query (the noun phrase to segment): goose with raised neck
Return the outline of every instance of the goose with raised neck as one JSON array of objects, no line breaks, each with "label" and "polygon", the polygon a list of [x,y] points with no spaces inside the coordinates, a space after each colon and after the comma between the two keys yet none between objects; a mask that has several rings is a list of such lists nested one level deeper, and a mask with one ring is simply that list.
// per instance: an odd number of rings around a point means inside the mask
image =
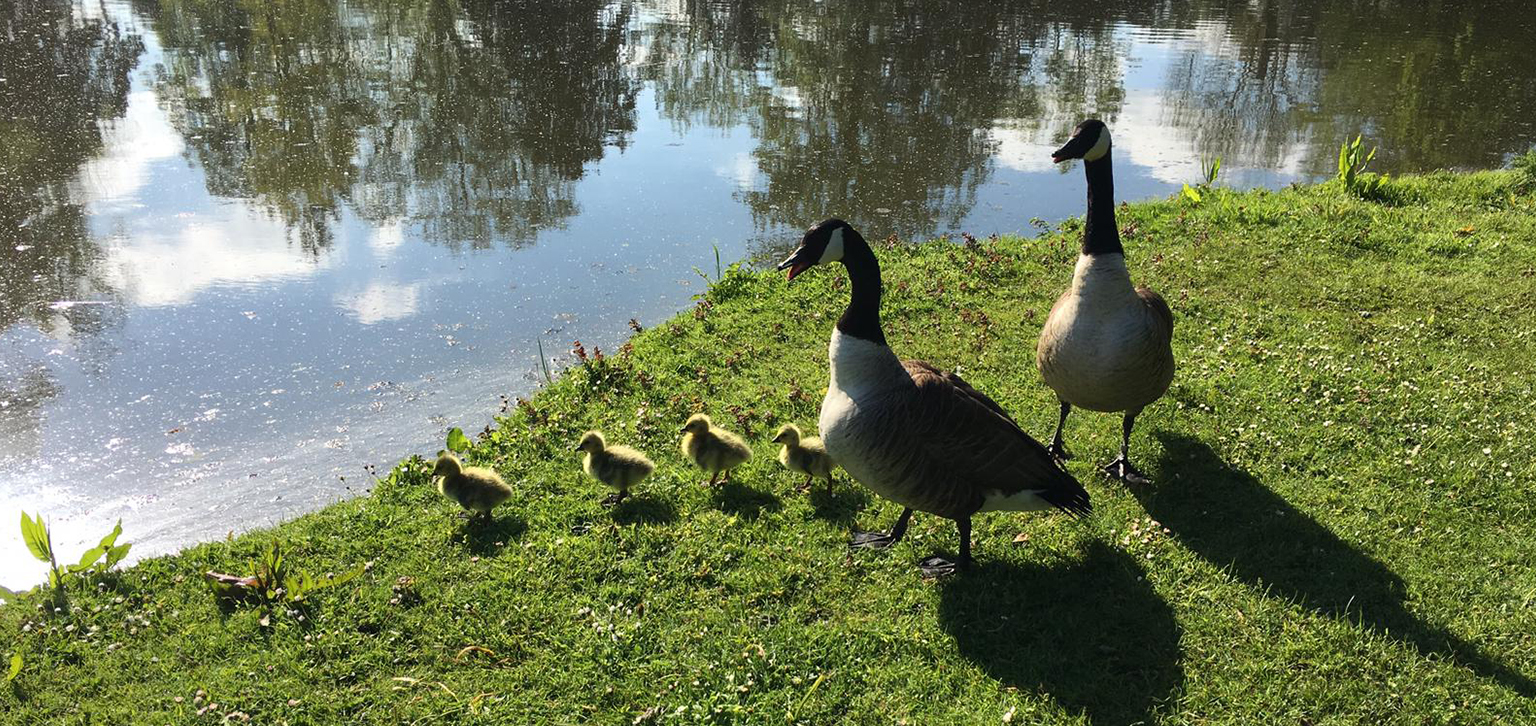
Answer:
[{"label": "goose with raised neck", "polygon": [[1171,382],[1175,367],[1171,344],[1173,321],[1170,307],[1156,291],[1132,285],[1116,221],[1110,133],[1104,123],[1091,118],[1079,124],[1068,142],[1051,155],[1056,163],[1082,158],[1087,185],[1087,207],[1081,251],[1071,283],[1054,304],[1037,343],[1037,364],[1045,383],[1055,391],[1060,405],[1058,426],[1049,449],[1059,460],[1069,458],[1063,439],[1064,424],[1073,406],[1107,412],[1123,412],[1120,455],[1102,468],[1108,476],[1128,483],[1143,484],[1149,481],[1129,460],[1129,441],[1137,415],[1165,393]]},{"label": "goose with raised neck", "polygon": [[850,543],[857,547],[890,547],[902,538],[914,511],[923,511],[954,520],[959,531],[959,557],[930,556],[919,564],[930,577],[951,574],[971,563],[970,534],[972,516],[981,511],[1059,509],[1078,516],[1091,512],[1088,493],[1055,461],[1043,446],[1023,432],[1000,406],[959,377],[918,360],[901,361],[886,343],[879,316],[882,285],[878,261],[863,236],[841,219],[827,219],[808,230],[795,251],[780,266],[791,280],[814,265],[841,262],[847,270],[852,293],[829,341],[830,383],[820,411],[819,428],[826,451],[852,478],[884,497],[903,505],[903,511],[891,532],[858,532]]}]

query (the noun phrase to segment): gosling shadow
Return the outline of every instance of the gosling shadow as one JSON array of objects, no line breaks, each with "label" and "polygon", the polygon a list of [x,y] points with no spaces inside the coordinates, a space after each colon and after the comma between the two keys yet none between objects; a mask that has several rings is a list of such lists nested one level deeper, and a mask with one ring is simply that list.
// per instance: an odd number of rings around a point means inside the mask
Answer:
[{"label": "gosling shadow", "polygon": [[1004,685],[1047,693],[1066,709],[1083,712],[1092,724],[1117,725],[1152,721],[1153,710],[1176,697],[1185,679],[1181,665],[1181,630],[1170,607],[1154,591],[1132,557],[1094,541],[1081,562],[1063,566],[1024,566],[1002,561],[977,561],[971,570],[942,583],[938,616],[942,627],[955,639],[959,653]]},{"label": "gosling shadow", "polygon": [[1229,464],[1200,440],[1175,434],[1158,433],[1165,451],[1159,465],[1165,479],[1156,486],[1132,490],[1146,512],[1175,534],[1183,545],[1246,583],[1330,617],[1340,618],[1411,645],[1423,654],[1443,656],[1526,697],[1536,696],[1536,682],[1479,651],[1476,646],[1441,628],[1419,621],[1404,607],[1408,589],[1400,578],[1383,564],[1356,549],[1307,514],[1295,508],[1246,471]]},{"label": "gosling shadow", "polygon": [[733,481],[716,487],[712,493],[713,505],[723,511],[748,519],[755,519],[765,512],[777,512],[783,507],[778,497],[769,492],[748,487]]},{"label": "gosling shadow", "polygon": [[657,498],[650,494],[642,494],[629,497],[610,509],[610,516],[615,523],[626,526],[637,525],[661,525],[673,523],[679,518],[676,507],[669,501]]},{"label": "gosling shadow", "polygon": [[854,522],[859,512],[869,505],[870,498],[865,490],[849,481],[835,482],[829,487],[822,481],[816,481],[808,497],[815,517],[839,524],[850,525]]},{"label": "gosling shadow", "polygon": [[520,538],[527,529],[527,521],[519,515],[514,513],[502,513],[487,521],[477,516],[464,523],[459,530],[465,548],[474,555],[483,556],[493,555],[505,548],[507,544]]}]

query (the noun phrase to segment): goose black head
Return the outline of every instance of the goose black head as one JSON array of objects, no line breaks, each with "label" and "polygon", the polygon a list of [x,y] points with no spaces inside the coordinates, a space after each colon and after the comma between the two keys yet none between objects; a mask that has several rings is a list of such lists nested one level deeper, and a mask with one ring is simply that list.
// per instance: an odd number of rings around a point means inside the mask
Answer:
[{"label": "goose black head", "polygon": [[839,219],[830,218],[815,225],[805,233],[799,246],[793,253],[776,267],[781,270],[788,270],[787,279],[791,280],[804,271],[815,265],[839,261],[844,257],[844,235],[853,231],[851,225]]},{"label": "goose black head", "polygon": [[1059,163],[1071,159],[1082,159],[1086,161],[1096,161],[1109,152],[1111,145],[1110,134],[1105,123],[1096,119],[1088,119],[1078,124],[1068,142],[1051,154],[1054,163]]}]

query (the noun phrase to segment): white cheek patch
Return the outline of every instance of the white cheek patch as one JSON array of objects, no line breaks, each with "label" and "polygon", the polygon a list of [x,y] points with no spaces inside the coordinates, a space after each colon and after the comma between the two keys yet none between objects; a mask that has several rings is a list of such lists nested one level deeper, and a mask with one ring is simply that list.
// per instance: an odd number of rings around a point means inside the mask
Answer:
[{"label": "white cheek patch", "polygon": [[1107,128],[1100,131],[1099,137],[1094,145],[1082,158],[1086,161],[1095,161],[1101,158],[1108,153],[1111,145],[1110,134]]},{"label": "white cheek patch", "polygon": [[839,227],[832,232],[830,239],[817,264],[825,264],[841,260],[844,252],[844,227]]}]

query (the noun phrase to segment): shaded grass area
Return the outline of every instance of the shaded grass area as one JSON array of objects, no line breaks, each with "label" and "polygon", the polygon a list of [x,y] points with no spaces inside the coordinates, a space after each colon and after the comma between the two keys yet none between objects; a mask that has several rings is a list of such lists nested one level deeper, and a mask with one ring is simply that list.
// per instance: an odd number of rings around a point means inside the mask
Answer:
[{"label": "shaded grass area", "polygon": [[[766,439],[785,420],[813,428],[826,378],[826,337],[849,292],[838,269],[816,269],[787,286],[779,275],[731,269],[696,306],[604,357],[576,365],[530,401],[511,407],[466,459],[499,469],[518,494],[491,524],[466,523],[431,489],[423,460],[405,461],[364,496],[268,529],[141,563],[50,614],[36,596],[0,609],[0,643],[27,665],[0,698],[0,721],[15,723],[194,722],[240,713],[262,723],[381,722],[444,723],[1524,723],[1536,721],[1536,613],[1533,373],[1536,339],[1536,200],[1520,174],[1491,172],[1394,179],[1395,206],[1355,200],[1332,184],[1273,192],[1212,190],[1200,203],[1153,201],[1120,208],[1134,278],[1161,291],[1174,307],[1179,371],[1169,395],[1141,416],[1133,449],[1156,484],[1132,491],[1095,473],[1118,445],[1118,417],[1081,412],[1068,423],[1071,468],[1095,497],[1091,520],[997,512],[976,519],[976,569],[944,582],[923,581],[912,565],[934,550],[955,551],[954,526],[919,514],[908,539],[886,553],[847,549],[849,528],[887,527],[900,509],[839,477],[834,490],[798,493]],[[1036,237],[878,247],[887,283],[884,324],[898,353],[958,369],[1041,439],[1053,429],[1057,406],[1033,368],[1034,342],[1051,302],[1070,277],[1079,224]],[[238,572],[272,539],[312,571],[368,565],[367,574],[260,628],[254,608],[220,612],[198,578],[204,569]],[[570,449],[589,426],[650,453],[659,468],[631,500],[607,510]],[[678,426],[699,410],[755,441],[757,454],[727,486],[709,491],[677,451]]]}]

